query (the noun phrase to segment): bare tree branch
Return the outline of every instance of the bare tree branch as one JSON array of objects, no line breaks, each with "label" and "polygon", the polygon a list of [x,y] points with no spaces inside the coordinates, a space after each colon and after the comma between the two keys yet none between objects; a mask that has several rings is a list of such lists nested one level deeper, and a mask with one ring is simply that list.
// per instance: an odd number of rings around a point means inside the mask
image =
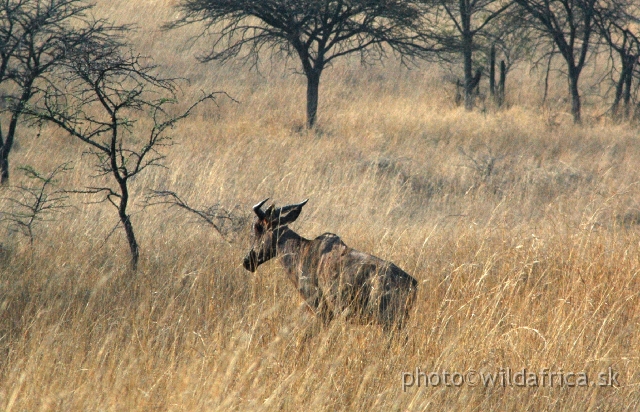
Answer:
[{"label": "bare tree branch", "polygon": [[226,242],[230,242],[227,238],[229,232],[237,232],[243,228],[246,219],[236,209],[228,210],[217,204],[204,209],[198,209],[191,206],[174,192],[166,190],[150,190],[145,200],[145,207],[164,205],[171,207],[177,207],[187,211],[195,215],[203,221],[214,228]]}]

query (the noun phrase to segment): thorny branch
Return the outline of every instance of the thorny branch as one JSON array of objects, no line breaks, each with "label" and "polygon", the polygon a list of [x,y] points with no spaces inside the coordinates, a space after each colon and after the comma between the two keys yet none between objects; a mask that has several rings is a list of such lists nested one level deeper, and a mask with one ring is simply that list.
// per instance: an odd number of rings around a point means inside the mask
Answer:
[{"label": "thorny branch", "polygon": [[199,209],[191,206],[173,191],[163,190],[150,190],[145,201],[145,207],[161,205],[167,205],[170,207],[177,207],[192,213],[211,226],[218,232],[225,241],[230,242],[227,238],[228,234],[232,232],[238,232],[244,225],[246,220],[244,216],[238,211],[238,207],[228,210],[217,204],[208,207],[204,209]]}]

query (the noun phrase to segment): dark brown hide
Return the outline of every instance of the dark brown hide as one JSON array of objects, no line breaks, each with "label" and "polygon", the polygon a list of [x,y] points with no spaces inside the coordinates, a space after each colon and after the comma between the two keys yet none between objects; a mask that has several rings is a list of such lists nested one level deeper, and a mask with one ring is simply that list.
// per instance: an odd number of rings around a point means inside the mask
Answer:
[{"label": "dark brown hide", "polygon": [[[247,270],[255,271],[259,265],[274,257],[280,259],[288,277],[295,286],[309,307],[326,322],[343,313],[348,317],[365,323],[374,322],[381,324],[386,329],[402,327],[415,300],[417,288],[417,281],[394,264],[350,248],[335,234],[325,233],[312,240],[305,239],[286,226],[265,218],[265,213],[257,213],[258,219],[254,225],[254,246],[244,259],[244,266]],[[286,208],[276,209],[271,207],[267,210],[277,215],[280,222],[292,222],[299,214],[304,202],[296,209],[288,206],[296,216],[292,218],[283,217],[279,212]]]}]

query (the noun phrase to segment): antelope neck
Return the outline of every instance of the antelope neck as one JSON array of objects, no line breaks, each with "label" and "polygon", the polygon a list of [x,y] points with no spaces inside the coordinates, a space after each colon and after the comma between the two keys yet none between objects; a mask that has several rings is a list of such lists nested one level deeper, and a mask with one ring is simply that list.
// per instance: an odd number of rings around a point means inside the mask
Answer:
[{"label": "antelope neck", "polygon": [[283,267],[292,281],[297,284],[298,271],[302,257],[308,249],[310,240],[306,239],[284,225],[278,232],[277,249],[277,254]]}]

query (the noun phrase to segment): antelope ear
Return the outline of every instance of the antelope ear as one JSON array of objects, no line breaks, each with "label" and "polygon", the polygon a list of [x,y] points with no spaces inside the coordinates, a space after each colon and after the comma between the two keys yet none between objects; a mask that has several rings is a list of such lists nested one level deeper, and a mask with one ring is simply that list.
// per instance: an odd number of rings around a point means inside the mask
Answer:
[{"label": "antelope ear", "polygon": [[[281,225],[287,224],[295,221],[299,216],[302,210],[302,207],[307,203],[308,199],[298,204],[284,207],[283,207],[281,212],[279,221]],[[287,212],[283,216],[282,212]]]}]

